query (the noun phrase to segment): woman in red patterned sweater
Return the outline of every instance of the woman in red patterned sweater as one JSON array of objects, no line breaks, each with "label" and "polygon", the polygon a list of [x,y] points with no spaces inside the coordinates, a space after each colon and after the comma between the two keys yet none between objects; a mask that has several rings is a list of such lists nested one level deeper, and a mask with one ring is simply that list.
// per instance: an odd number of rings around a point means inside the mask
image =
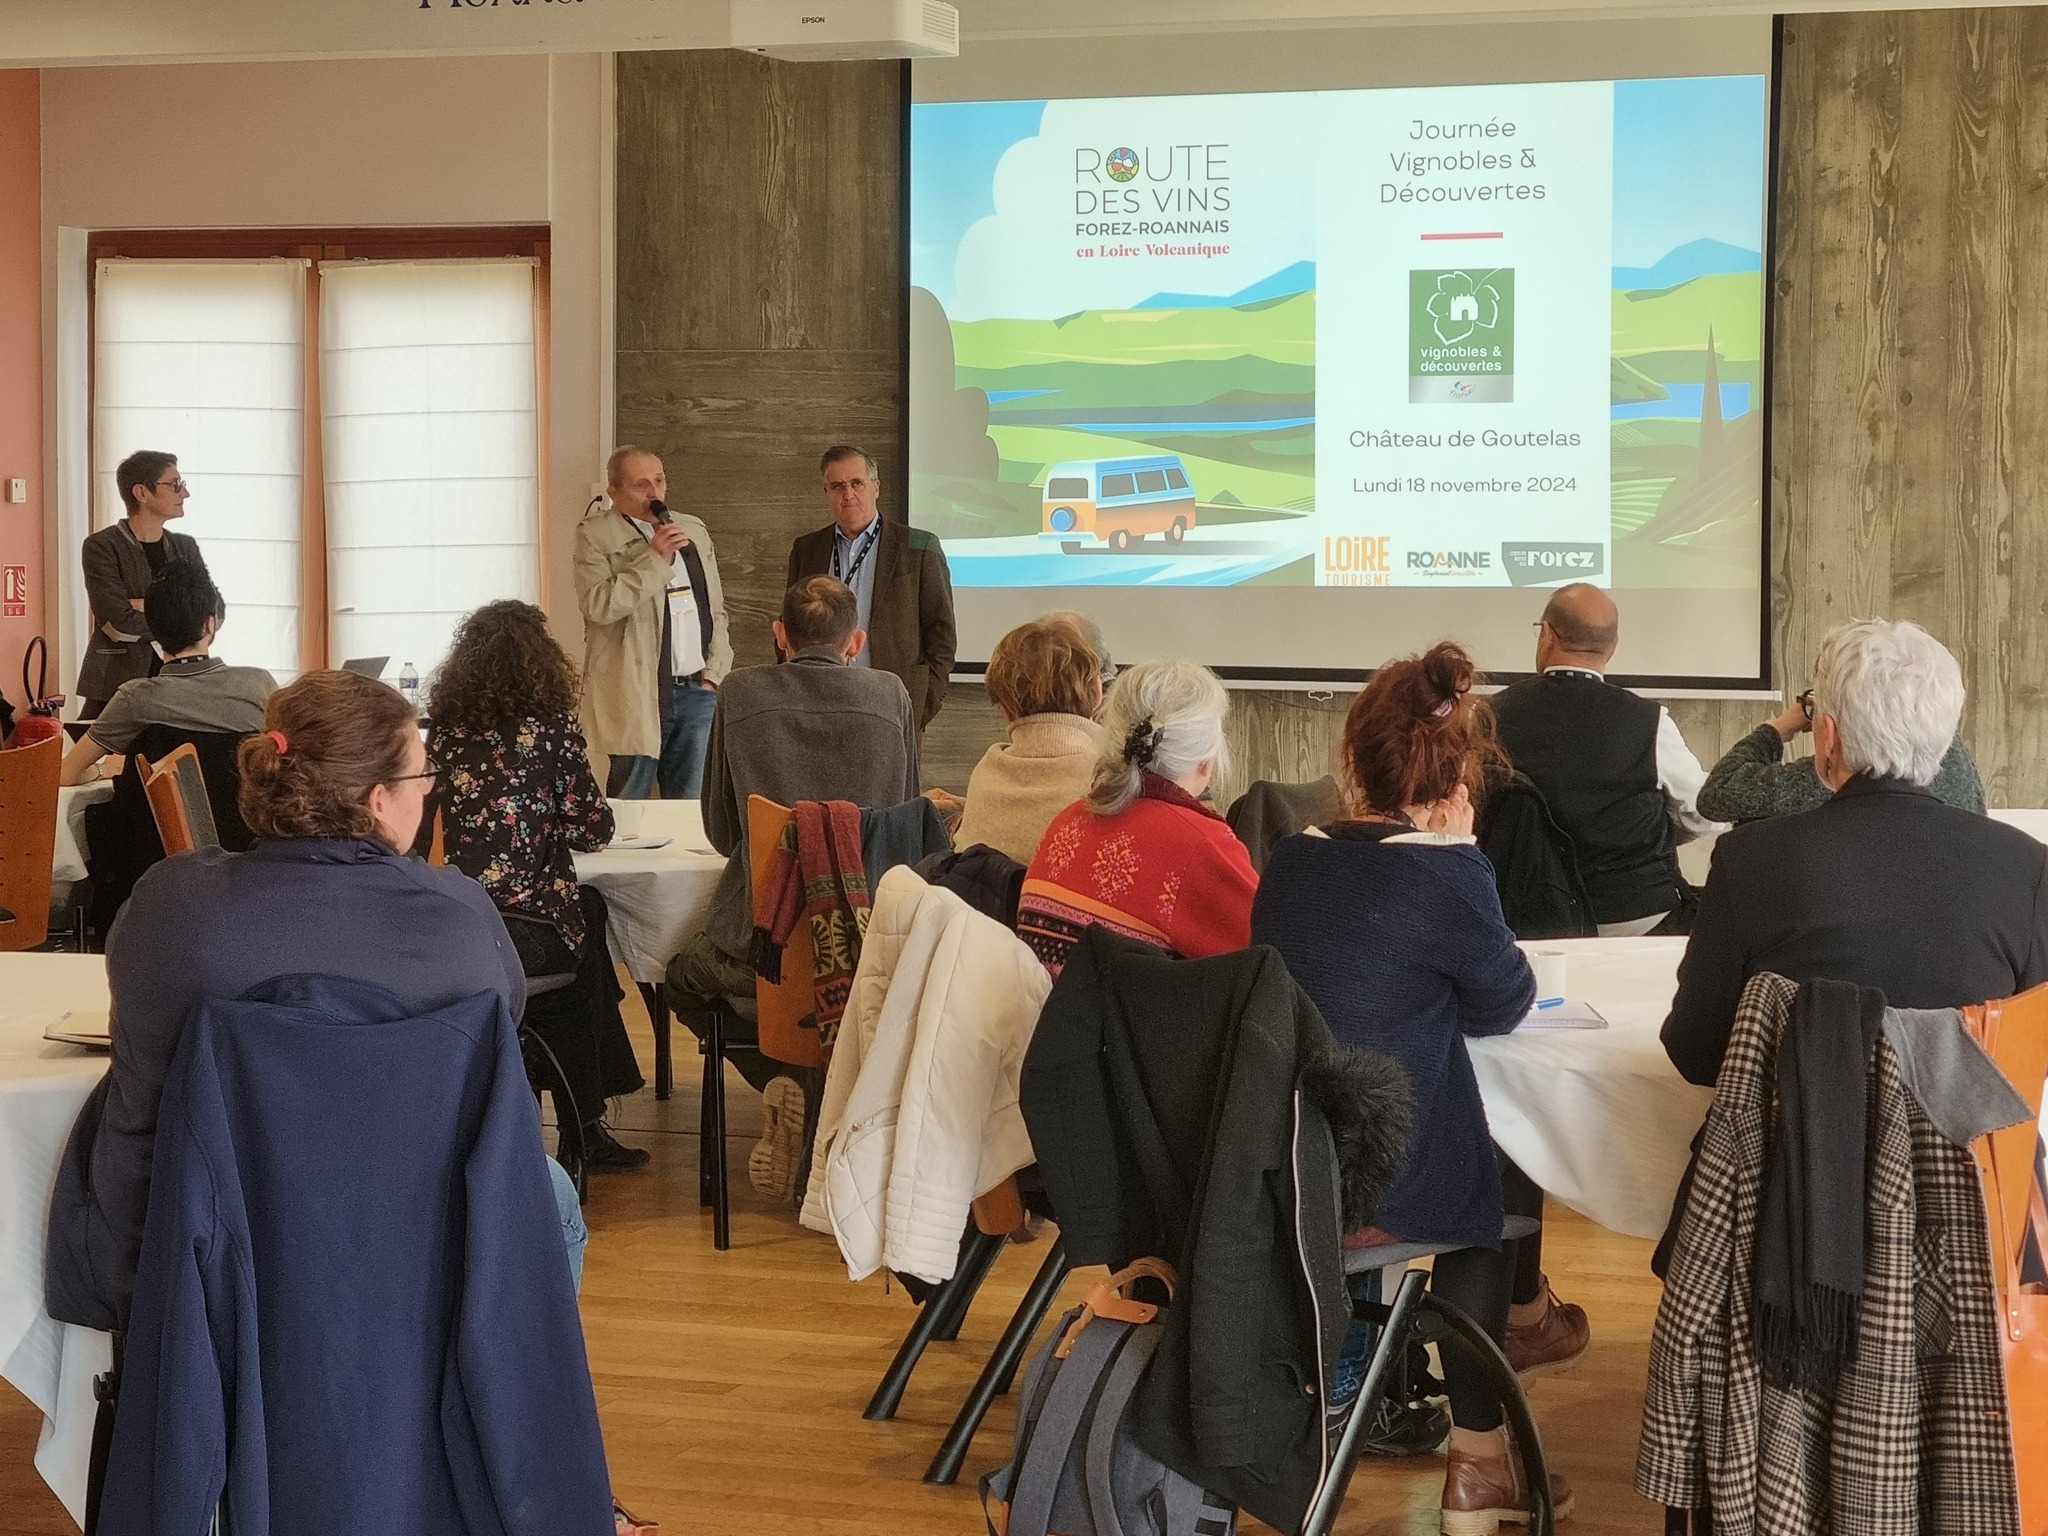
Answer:
[{"label": "woman in red patterned sweater", "polygon": [[1246,851],[1222,819],[1197,798],[1227,761],[1223,727],[1228,708],[1228,694],[1213,673],[1188,661],[1143,662],[1119,676],[1106,698],[1102,718],[1105,740],[1088,795],[1056,816],[1037,847],[1024,882],[1016,930],[1056,977],[1085,927],[1098,923],[1186,958],[1202,958],[1247,947],[1257,878]]}]

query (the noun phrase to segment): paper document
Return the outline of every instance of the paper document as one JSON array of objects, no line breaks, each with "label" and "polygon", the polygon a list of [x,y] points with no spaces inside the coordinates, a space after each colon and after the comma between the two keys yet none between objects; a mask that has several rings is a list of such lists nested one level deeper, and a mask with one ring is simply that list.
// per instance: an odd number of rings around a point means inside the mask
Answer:
[{"label": "paper document", "polygon": [[1532,1008],[1517,1028],[1523,1030],[1595,1030],[1609,1028],[1609,1023],[1591,1004],[1582,1001],[1566,999],[1561,1001]]},{"label": "paper document", "polygon": [[608,844],[607,851],[633,850],[642,851],[659,849],[669,846],[674,840],[670,837],[662,836],[616,837]]},{"label": "paper document", "polygon": [[109,1015],[106,1011],[88,1012],[73,1011],[65,1014],[43,1032],[43,1037],[50,1041],[110,1050]]}]

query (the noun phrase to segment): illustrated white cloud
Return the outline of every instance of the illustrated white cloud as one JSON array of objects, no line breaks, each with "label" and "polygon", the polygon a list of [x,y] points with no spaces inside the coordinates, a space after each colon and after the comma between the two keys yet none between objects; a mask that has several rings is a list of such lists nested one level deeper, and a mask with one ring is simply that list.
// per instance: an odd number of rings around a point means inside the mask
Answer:
[{"label": "illustrated white cloud", "polygon": [[[1049,319],[1091,308],[1128,308],[1161,291],[1232,294],[1296,262],[1315,259],[1316,145],[1312,97],[1303,93],[1049,102],[1037,135],[1010,146],[993,177],[995,212],[972,224],[958,245],[951,318],[958,322],[989,318]],[[1079,256],[1081,249],[1166,245],[1228,247],[1228,253],[1205,256]],[[1228,221],[1228,233],[1147,233],[1147,226]],[[1114,203],[1136,200],[1138,211],[1097,212],[1091,193],[1115,193]],[[1135,151],[1137,166],[1118,164],[1129,180],[1113,180],[1106,165],[1116,149]],[[1130,223],[1134,232],[1077,234],[1076,226]],[[1082,165],[1105,168],[1077,179],[1077,154]]]}]

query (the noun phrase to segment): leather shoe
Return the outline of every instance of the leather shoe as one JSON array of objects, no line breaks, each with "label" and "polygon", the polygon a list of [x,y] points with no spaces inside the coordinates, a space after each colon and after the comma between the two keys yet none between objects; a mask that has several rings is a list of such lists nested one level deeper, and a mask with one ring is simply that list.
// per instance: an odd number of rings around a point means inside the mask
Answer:
[{"label": "leather shoe", "polygon": [[[1453,1433],[1440,1512],[1440,1529],[1444,1536],[1494,1536],[1501,1524],[1528,1524],[1531,1518],[1530,1495],[1522,1461],[1507,1426],[1488,1432],[1486,1452],[1478,1454],[1460,1448],[1460,1438],[1477,1438],[1463,1432]],[[1552,1512],[1557,1519],[1570,1515],[1574,1496],[1565,1478],[1553,1473],[1549,1478]]]},{"label": "leather shoe", "polygon": [[1549,1306],[1537,1322],[1518,1327],[1510,1324],[1502,1347],[1507,1359],[1525,1386],[1539,1377],[1568,1370],[1582,1359],[1590,1347],[1590,1328],[1584,1308],[1558,1300],[1545,1278],[1543,1295]]},{"label": "leather shoe", "polygon": [[584,1168],[588,1173],[631,1171],[642,1168],[650,1162],[651,1154],[647,1149],[629,1147],[617,1141],[602,1121],[593,1121],[584,1128]]}]

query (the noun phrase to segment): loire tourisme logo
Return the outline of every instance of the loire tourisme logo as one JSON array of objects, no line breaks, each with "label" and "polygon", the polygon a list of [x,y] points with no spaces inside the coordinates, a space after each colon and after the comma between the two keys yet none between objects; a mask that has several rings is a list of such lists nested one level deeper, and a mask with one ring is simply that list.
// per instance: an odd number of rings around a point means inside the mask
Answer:
[{"label": "loire tourisme logo", "polygon": [[1514,270],[1502,269],[1412,270],[1410,274],[1409,374],[1411,403],[1505,402],[1513,399],[1514,343]]},{"label": "loire tourisme logo", "polygon": [[1104,163],[1106,173],[1116,183],[1128,183],[1137,175],[1139,168],[1139,158],[1136,152],[1128,147],[1118,147],[1109,153]]}]

